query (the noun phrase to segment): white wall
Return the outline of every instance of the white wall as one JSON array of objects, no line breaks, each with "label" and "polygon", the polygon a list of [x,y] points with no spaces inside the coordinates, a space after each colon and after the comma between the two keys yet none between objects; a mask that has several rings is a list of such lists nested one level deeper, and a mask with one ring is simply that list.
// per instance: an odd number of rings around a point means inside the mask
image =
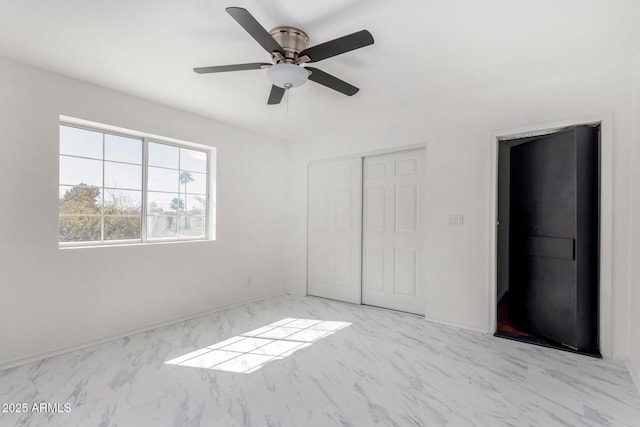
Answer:
[{"label": "white wall", "polygon": [[[0,367],[14,364],[20,360],[66,348],[254,298],[284,292],[283,236],[285,232],[285,220],[287,147],[284,143],[122,94],[0,59],[0,222],[2,229],[0,244]],[[58,246],[58,126],[60,114],[216,147],[218,158],[217,196],[217,241],[61,250]]]},{"label": "white wall", "polygon": [[637,56],[634,66],[633,97],[633,135],[632,139],[633,151],[633,176],[632,185],[633,197],[632,216],[631,261],[630,293],[629,304],[630,317],[629,322],[629,352],[628,365],[640,393],[640,140],[640,55]]},{"label": "white wall", "polygon": [[[611,357],[622,358],[627,354],[629,239],[630,150],[631,61],[614,65],[594,62],[594,67],[558,74],[551,63],[548,71],[540,64],[536,71],[474,91],[459,90],[455,87],[442,87],[442,96],[421,92],[421,87],[414,87],[417,102],[383,116],[372,112],[372,120],[365,123],[344,121],[341,128],[293,146],[290,188],[288,262],[298,266],[289,272],[286,285],[291,292],[305,293],[306,163],[312,160],[421,142],[427,142],[427,253],[425,261],[428,273],[427,319],[484,331],[488,329],[491,308],[489,303],[490,241],[494,219],[490,218],[492,186],[491,134],[498,130],[568,120],[579,117],[611,114],[613,125],[613,273],[612,294],[614,313]],[[448,213],[461,213],[465,215],[463,227],[447,227]],[[350,102],[337,98],[334,102]],[[358,96],[367,96],[365,89]]]}]

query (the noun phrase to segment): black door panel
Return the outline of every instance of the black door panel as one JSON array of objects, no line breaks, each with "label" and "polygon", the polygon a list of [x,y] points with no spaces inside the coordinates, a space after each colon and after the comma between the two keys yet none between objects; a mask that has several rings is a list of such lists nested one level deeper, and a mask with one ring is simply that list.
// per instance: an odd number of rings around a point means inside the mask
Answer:
[{"label": "black door panel", "polygon": [[510,174],[509,291],[509,320],[521,330],[538,334],[560,343],[582,350],[597,349],[598,213],[598,128],[580,126],[554,134],[536,138],[511,148]]}]

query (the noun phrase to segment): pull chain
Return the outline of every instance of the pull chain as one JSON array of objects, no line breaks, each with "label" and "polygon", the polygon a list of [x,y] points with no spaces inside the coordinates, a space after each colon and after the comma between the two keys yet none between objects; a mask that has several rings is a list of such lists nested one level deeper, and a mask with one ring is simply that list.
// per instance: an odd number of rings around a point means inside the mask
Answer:
[{"label": "pull chain", "polygon": [[290,89],[286,89],[286,112],[288,115],[289,107]]},{"label": "pull chain", "polygon": [[284,85],[286,101],[286,112],[288,115],[289,107],[289,94],[290,90],[293,86],[289,83],[285,83]]}]

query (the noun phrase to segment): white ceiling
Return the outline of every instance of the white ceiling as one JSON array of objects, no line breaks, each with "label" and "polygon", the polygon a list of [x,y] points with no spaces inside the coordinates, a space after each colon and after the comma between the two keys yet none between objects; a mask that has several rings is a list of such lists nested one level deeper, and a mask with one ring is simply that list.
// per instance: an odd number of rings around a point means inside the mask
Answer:
[{"label": "white ceiling", "polygon": [[[0,55],[12,59],[273,136],[294,140],[352,123],[362,123],[415,105],[436,104],[447,99],[463,101],[466,94],[507,83],[525,84],[552,74],[578,72],[585,67],[602,67],[626,61],[629,65],[640,49],[640,3],[636,0],[395,0],[326,0],[319,2],[292,0],[237,0],[223,3],[210,0],[56,0],[0,0]],[[264,70],[204,75],[194,74],[192,67],[269,61],[269,55],[223,10],[228,6],[246,7],[267,30],[280,25],[296,26],[309,33],[311,46],[365,28],[375,37],[375,44],[313,65],[362,88],[358,94],[350,98],[311,82],[291,92],[288,110],[285,102],[278,106],[265,105],[271,87]]]}]

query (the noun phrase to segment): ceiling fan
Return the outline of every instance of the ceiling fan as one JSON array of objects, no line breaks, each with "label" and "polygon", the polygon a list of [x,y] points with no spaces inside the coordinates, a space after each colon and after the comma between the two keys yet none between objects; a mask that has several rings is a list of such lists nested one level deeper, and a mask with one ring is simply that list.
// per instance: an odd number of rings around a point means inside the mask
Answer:
[{"label": "ceiling fan", "polygon": [[195,72],[201,74],[258,69],[268,69],[268,76],[272,83],[272,87],[268,100],[269,105],[280,104],[286,90],[303,85],[308,79],[322,85],[349,96],[356,94],[360,89],[332,75],[313,67],[302,67],[302,64],[316,62],[373,44],[374,40],[372,35],[366,29],[311,47],[307,47],[309,38],[305,32],[297,28],[286,26],[277,27],[268,32],[246,9],[238,7],[229,7],[225,10],[271,55],[273,63],[251,63],[194,68]]}]

